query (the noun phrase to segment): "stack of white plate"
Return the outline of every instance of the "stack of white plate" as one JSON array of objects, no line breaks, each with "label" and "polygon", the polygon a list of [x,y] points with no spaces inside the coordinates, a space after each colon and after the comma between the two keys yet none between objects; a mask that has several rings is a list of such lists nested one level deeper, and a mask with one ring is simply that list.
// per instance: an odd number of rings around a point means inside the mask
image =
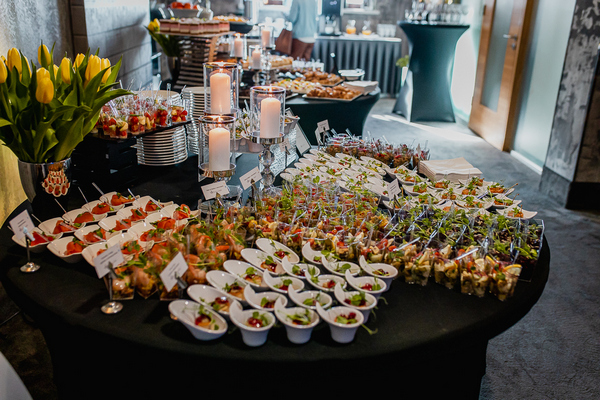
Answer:
[{"label": "stack of white plate", "polygon": [[185,161],[188,157],[188,153],[185,127],[182,126],[143,137],[137,139],[137,152],[138,164],[153,166],[159,166],[174,165]]},{"label": "stack of white plate", "polygon": [[186,104],[188,111],[188,117],[192,120],[190,124],[186,125],[188,148],[191,154],[199,154],[199,146],[200,126],[199,119],[204,113],[204,86],[197,86],[195,87],[185,87],[182,91],[182,97]]}]

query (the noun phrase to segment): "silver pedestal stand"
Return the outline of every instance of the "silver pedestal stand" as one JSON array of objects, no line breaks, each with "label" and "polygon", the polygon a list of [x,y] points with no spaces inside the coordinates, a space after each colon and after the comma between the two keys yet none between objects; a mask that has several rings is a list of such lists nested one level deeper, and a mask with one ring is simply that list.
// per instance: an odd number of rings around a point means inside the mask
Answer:
[{"label": "silver pedestal stand", "polygon": [[263,165],[263,169],[261,173],[262,177],[262,181],[265,188],[272,187],[274,180],[274,176],[270,168],[275,160],[275,156],[271,150],[271,146],[282,143],[284,140],[285,135],[280,133],[279,136],[271,138],[266,138],[260,137],[260,132],[258,131],[252,134],[250,138],[253,143],[257,143],[263,145],[263,151],[259,155],[259,162]]}]

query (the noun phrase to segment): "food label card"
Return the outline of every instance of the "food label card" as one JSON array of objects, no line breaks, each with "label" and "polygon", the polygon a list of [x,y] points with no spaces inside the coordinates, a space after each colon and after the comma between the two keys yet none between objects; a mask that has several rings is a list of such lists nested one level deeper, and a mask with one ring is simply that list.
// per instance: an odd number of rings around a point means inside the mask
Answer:
[{"label": "food label card", "polygon": [[[35,227],[27,210],[25,210],[19,214],[14,218],[10,221],[10,225],[17,240],[23,239],[25,235],[24,230],[26,228],[28,233],[31,233]],[[30,240],[33,240],[31,236],[29,234]]]},{"label": "food label card", "polygon": [[121,251],[121,244],[116,244],[100,254],[93,259],[93,263],[97,273],[99,279],[109,273],[109,266],[111,263],[113,267],[117,267],[125,262],[123,255]]},{"label": "food label card", "polygon": [[228,189],[225,181],[218,181],[201,187],[205,200],[210,200],[216,197],[217,192],[222,196],[225,196],[229,194],[229,189]]},{"label": "food label card", "polygon": [[240,177],[240,182],[244,190],[248,189],[251,185],[253,179],[256,183],[262,179],[262,176],[258,167],[255,167],[255,168]]},{"label": "food label card", "polygon": [[290,147],[289,140],[288,138],[285,138],[283,142],[279,144],[280,150],[281,152],[286,153],[288,148]]},{"label": "food label card", "polygon": [[167,291],[169,291],[174,287],[177,282],[177,277],[182,277],[188,268],[188,266],[182,254],[183,253],[178,253],[174,258],[160,274],[161,279]]},{"label": "food label card", "polygon": [[317,130],[321,133],[328,131],[329,131],[330,127],[329,126],[328,120],[324,120],[317,123]]},{"label": "food label card", "polygon": [[296,139],[296,147],[301,156],[302,155],[311,149],[311,145],[302,129],[301,129],[300,125],[297,125],[296,130],[297,134]]},{"label": "food label card", "polygon": [[387,188],[389,197],[392,201],[394,198],[394,196],[398,196],[401,192],[401,191],[398,179],[395,179],[395,180],[390,183],[389,183]]}]

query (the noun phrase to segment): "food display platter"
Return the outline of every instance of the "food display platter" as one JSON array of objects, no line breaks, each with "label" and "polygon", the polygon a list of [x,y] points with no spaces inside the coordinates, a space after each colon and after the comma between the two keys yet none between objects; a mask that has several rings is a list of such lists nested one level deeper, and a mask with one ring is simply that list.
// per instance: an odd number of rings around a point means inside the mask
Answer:
[{"label": "food display platter", "polygon": [[301,97],[308,100],[318,100],[325,101],[329,100],[330,101],[347,102],[351,102],[356,99],[362,95],[362,93],[359,93],[350,99],[345,99],[330,97],[310,97],[306,94]]}]

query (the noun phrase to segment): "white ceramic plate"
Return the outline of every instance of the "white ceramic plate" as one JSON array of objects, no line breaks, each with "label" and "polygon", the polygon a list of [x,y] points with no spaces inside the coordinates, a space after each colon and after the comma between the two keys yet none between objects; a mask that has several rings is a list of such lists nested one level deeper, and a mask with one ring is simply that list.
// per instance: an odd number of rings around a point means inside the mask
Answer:
[{"label": "white ceramic plate", "polygon": [[[508,218],[513,219],[522,219],[527,220],[533,218],[536,214],[537,216],[537,212],[532,211],[528,211],[518,207],[511,206],[503,209],[498,209],[497,212],[502,215],[503,215]],[[517,217],[509,215],[513,210],[515,208],[516,208],[523,213],[523,217]]]},{"label": "white ceramic plate", "polygon": [[[295,264],[300,262],[299,256],[292,250],[288,247],[277,241],[275,241],[265,238],[260,238],[256,240],[256,246],[264,252],[281,260],[285,257],[290,263]],[[274,253],[282,251],[287,253],[280,257]]]},{"label": "white ceramic plate", "polygon": [[225,294],[211,286],[199,284],[189,285],[187,289],[187,293],[191,299],[197,302],[202,303],[215,310],[219,313],[229,319],[229,308],[235,304],[239,306],[239,303],[236,297]]},{"label": "white ceramic plate", "polygon": [[58,257],[68,263],[76,263],[82,260],[82,252],[69,255],[66,255],[67,245],[69,242],[73,241],[74,237],[69,236],[58,239],[54,241],[48,245],[48,250],[49,250]]},{"label": "white ceramic plate", "polygon": [[[224,262],[223,267],[227,272],[240,278],[246,282],[257,291],[263,291],[268,289],[268,287],[264,280],[263,275],[263,270],[260,269],[251,264],[242,261],[234,260],[228,260]],[[256,277],[249,276],[249,272],[254,275],[256,275]]]},{"label": "white ceramic plate", "polygon": [[[169,303],[169,310],[172,315],[187,328],[196,339],[207,341],[217,339],[224,335],[227,331],[228,325],[224,318],[207,306],[192,301],[184,300],[175,300]],[[196,319],[200,313],[200,311],[211,319],[209,327],[200,326],[196,324]]]},{"label": "white ceramic plate", "polygon": [[[225,294],[233,297],[237,300],[244,305],[247,305],[246,301],[244,297],[243,291],[247,285],[247,283],[241,279],[227,272],[213,270],[206,273],[206,278],[210,285],[221,292]],[[230,292],[227,288],[234,284],[236,281],[242,289],[234,294]]]},{"label": "white ceramic plate", "polygon": [[284,274],[285,272],[281,263],[278,259],[261,250],[246,248],[241,251],[241,255],[247,262],[264,271],[265,269],[262,265],[266,260],[270,259],[276,264],[272,267],[266,269],[276,274]]}]

